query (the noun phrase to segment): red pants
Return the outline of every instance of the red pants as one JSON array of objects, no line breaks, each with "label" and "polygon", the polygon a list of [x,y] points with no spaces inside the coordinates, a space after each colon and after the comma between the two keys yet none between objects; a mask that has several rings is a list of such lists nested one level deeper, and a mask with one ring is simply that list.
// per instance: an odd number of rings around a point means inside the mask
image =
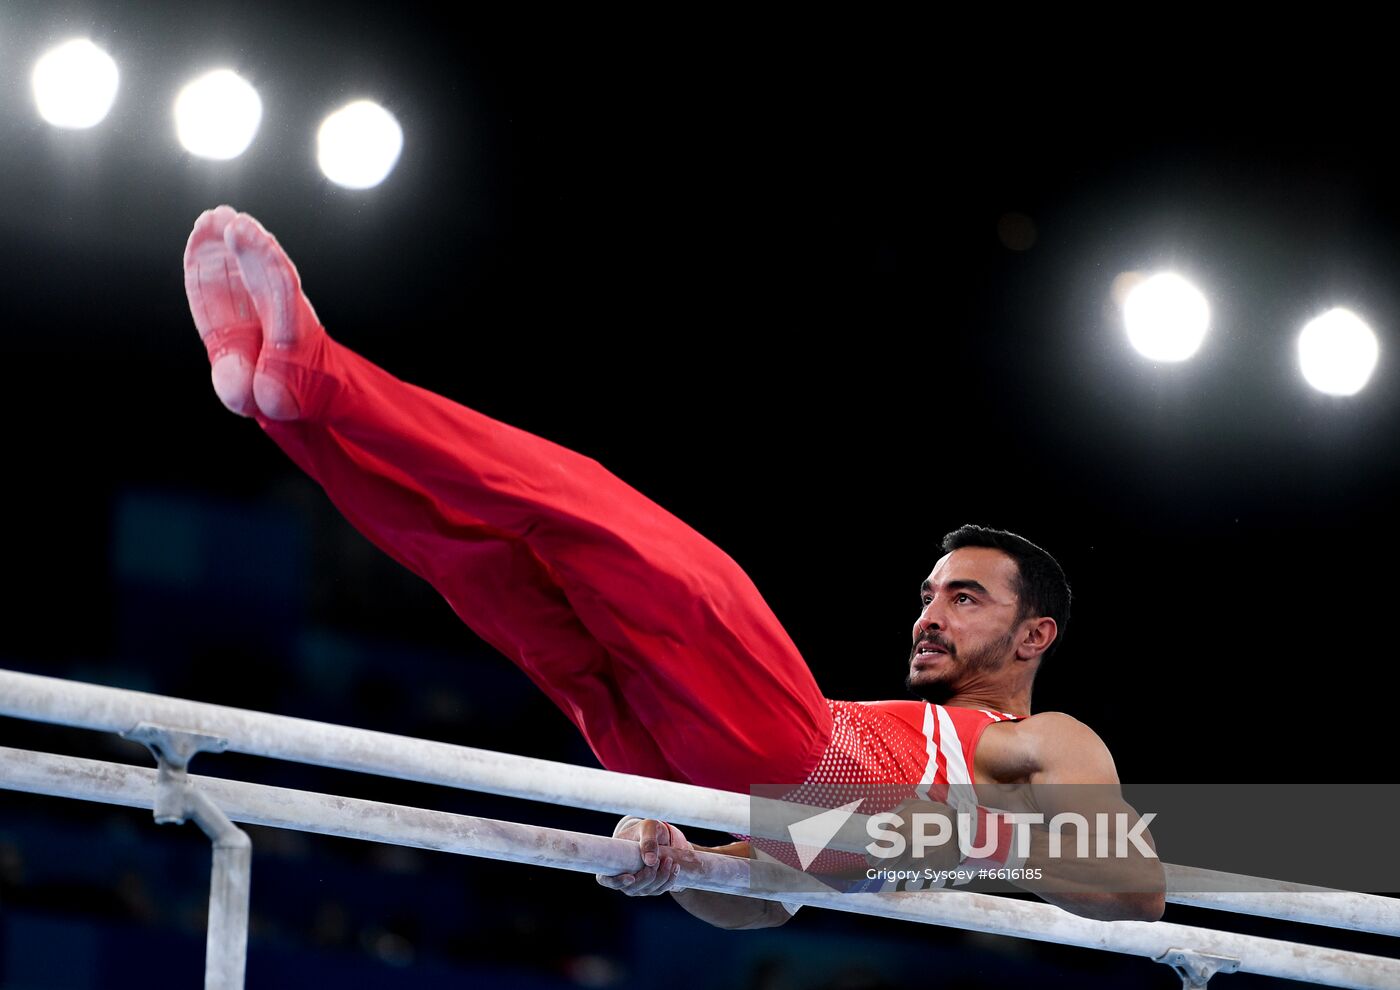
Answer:
[{"label": "red pants", "polygon": [[316,371],[298,373],[312,419],[282,424],[259,417],[259,424],[373,543],[435,586],[467,625],[517,664],[576,724],[603,765],[610,769],[740,792],[758,783],[800,783],[817,764],[832,734],[830,711],[803,659],[744,571],[730,557],[685,524],[612,475],[595,461],[395,378],[355,353],[329,339]]}]

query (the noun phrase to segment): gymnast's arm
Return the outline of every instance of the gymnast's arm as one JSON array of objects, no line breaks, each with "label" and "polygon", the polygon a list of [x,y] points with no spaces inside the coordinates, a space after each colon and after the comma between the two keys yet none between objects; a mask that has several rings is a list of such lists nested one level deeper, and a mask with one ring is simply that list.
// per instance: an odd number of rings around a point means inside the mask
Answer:
[{"label": "gymnast's arm", "polygon": [[[1139,816],[1122,797],[1118,775],[1110,752],[1099,736],[1084,724],[1062,713],[1048,711],[983,736],[992,764],[1029,784],[1033,804],[1049,823],[1059,814],[1072,813],[1097,827],[1108,822],[1107,848],[1116,850],[1123,824],[1138,823]],[[1159,921],[1165,908],[1165,876],[1150,833],[1144,830],[1141,837],[1153,855],[1141,855],[1134,844],[1125,844],[1126,856],[1079,857],[1070,852],[1075,832],[1071,829],[1060,855],[1052,857],[1048,829],[1039,826],[1029,830],[1030,850],[1024,866],[1030,868],[1036,879],[1012,880],[1014,884],[1072,913],[1099,920]]]},{"label": "gymnast's arm", "polygon": [[746,930],[774,927],[784,924],[792,915],[783,905],[777,902],[696,889],[672,889],[679,872],[679,862],[693,849],[716,854],[749,857],[750,849],[747,840],[714,847],[692,846],[679,829],[660,820],[628,818],[619,823],[613,837],[639,841],[645,867],[635,874],[597,875],[597,881],[604,886],[621,891],[630,896],[649,896],[667,892],[690,914],[714,926],[730,930]]}]

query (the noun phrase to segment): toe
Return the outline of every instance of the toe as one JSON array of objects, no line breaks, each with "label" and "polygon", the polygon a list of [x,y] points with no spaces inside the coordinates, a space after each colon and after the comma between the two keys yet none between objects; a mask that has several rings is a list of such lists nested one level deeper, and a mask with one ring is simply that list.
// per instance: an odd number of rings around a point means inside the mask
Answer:
[{"label": "toe", "polygon": [[248,323],[255,319],[251,303],[238,275],[236,266],[224,242],[224,230],[236,214],[231,207],[222,206],[202,214],[196,221],[184,252],[184,278],[187,296],[194,321],[203,338],[234,324]]},{"label": "toe", "polygon": [[196,220],[186,246],[185,257],[187,265],[194,250],[200,246],[211,241],[222,242],[225,230],[232,219],[237,215],[231,206],[221,205],[215,208],[204,211]]}]

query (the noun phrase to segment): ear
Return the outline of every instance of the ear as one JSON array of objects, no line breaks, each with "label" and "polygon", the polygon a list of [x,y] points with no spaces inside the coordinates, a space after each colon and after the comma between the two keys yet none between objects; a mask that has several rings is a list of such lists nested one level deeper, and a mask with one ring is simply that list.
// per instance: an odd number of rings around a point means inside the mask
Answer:
[{"label": "ear", "polygon": [[1023,624],[1022,631],[1016,650],[1016,658],[1022,660],[1031,660],[1040,658],[1057,638],[1058,630],[1055,620],[1046,616],[1026,620]]}]

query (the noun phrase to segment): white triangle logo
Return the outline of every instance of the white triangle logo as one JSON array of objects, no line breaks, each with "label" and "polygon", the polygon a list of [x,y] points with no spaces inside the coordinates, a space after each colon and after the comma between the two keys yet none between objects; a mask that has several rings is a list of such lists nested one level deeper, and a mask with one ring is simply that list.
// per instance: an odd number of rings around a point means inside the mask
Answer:
[{"label": "white triangle logo", "polygon": [[838,808],[832,809],[794,823],[788,827],[802,870],[806,870],[851,817],[862,802],[860,798]]}]

